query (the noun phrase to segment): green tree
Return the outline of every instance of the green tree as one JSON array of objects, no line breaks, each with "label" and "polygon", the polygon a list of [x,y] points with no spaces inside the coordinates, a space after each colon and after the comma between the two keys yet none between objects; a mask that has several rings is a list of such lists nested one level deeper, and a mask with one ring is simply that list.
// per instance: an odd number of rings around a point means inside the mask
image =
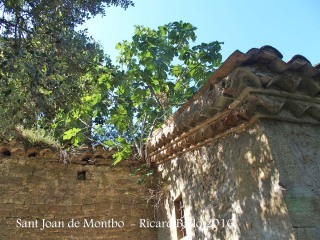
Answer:
[{"label": "green tree", "polygon": [[10,136],[12,128],[19,123],[28,128],[36,124],[50,129],[52,121],[57,118],[57,114],[66,113],[72,109],[77,102],[92,90],[93,85],[88,74],[94,75],[98,65],[102,66],[104,55],[99,44],[95,43],[92,38],[88,37],[86,31],[76,31],[75,27],[91,17],[100,14],[105,15],[105,6],[119,6],[126,8],[134,3],[129,0],[94,0],[90,1],[78,0],[8,0],[0,2],[0,82],[1,86],[0,93],[1,104],[0,109],[0,137]]},{"label": "green tree", "polygon": [[[104,143],[111,146],[118,145],[122,150],[115,155],[116,162],[128,157],[133,151],[138,158],[145,158],[145,142],[151,131],[159,126],[177,108],[193,95],[221,63],[220,49],[222,43],[217,41],[195,45],[196,36],[195,32],[196,28],[189,23],[185,23],[180,21],[167,24],[154,29],[136,25],[132,41],[125,41],[118,43],[116,47],[120,52],[118,59],[119,66],[114,66],[110,63],[102,70],[97,79],[98,84],[95,93],[83,98],[82,108],[89,105],[90,113],[95,112],[92,116],[94,120],[94,132],[97,136],[106,129],[112,129],[113,133]],[[65,139],[72,139],[77,142],[81,135],[81,129],[72,127],[65,135]],[[103,141],[104,137],[99,136],[97,141]],[[89,114],[84,110],[83,116]],[[69,123],[75,122],[69,119]]]}]

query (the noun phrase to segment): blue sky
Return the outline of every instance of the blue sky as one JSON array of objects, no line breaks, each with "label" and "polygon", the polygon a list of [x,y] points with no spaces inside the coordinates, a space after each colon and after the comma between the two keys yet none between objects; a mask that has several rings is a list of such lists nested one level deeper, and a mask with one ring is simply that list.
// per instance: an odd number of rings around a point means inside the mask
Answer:
[{"label": "blue sky", "polygon": [[308,58],[313,65],[320,62],[320,0],[218,0],[133,0],[135,3],[135,7],[131,7],[126,10],[114,7],[106,9],[106,16],[102,18],[98,16],[84,24],[83,27],[88,29],[88,33],[103,45],[105,52],[110,55],[114,61],[117,54],[115,48],[115,44],[123,40],[130,40],[133,35],[134,25],[142,25],[154,28],[167,23],[180,20],[191,23],[199,29],[196,31],[197,37],[197,43],[215,41],[215,40],[224,42],[221,52],[224,60],[233,52],[237,49],[244,52],[253,47],[260,47],[264,45],[270,45],[278,49],[284,56],[283,60],[287,61],[296,54],[301,54]]}]

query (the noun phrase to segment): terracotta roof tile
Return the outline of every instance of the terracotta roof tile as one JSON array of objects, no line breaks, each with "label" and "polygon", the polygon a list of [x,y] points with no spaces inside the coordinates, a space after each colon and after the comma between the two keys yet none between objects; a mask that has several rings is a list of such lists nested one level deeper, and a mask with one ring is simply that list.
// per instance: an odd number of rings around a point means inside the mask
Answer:
[{"label": "terracotta roof tile", "polygon": [[96,165],[111,165],[113,162],[112,155],[117,151],[111,148],[107,148],[107,149],[102,146],[95,146],[94,148],[90,148],[86,146],[81,147],[72,152],[68,153],[65,151],[61,151],[53,150],[49,148],[44,148],[40,149],[35,147],[31,147],[27,149],[24,149],[23,144],[16,140],[6,143],[0,143],[0,157],[17,157],[47,159],[64,162],[63,159],[68,163]]},{"label": "terracotta roof tile", "polygon": [[188,101],[159,129],[153,132],[148,144],[150,161],[158,163],[171,159],[186,151],[194,149],[231,131],[235,128],[251,124],[258,119],[264,117],[295,121],[319,123],[320,119],[320,64],[312,66],[309,60],[301,55],[296,55],[286,63],[282,59],[282,54],[276,49],[270,46],[265,46],[259,49],[253,48],[246,53],[236,51],[228,57],[226,61],[217,69],[199,91]]}]

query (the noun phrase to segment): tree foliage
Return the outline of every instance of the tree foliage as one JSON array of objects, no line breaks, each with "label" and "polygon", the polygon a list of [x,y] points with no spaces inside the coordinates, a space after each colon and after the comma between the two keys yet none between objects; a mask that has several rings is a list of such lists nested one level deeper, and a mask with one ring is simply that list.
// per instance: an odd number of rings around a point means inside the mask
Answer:
[{"label": "tree foliage", "polygon": [[152,130],[160,126],[174,110],[191,97],[221,62],[220,50],[222,42],[215,42],[196,44],[196,28],[190,24],[181,21],[167,24],[154,29],[142,26],[135,26],[135,31],[131,41],[123,41],[115,46],[119,51],[117,63],[112,63],[109,57],[105,56],[100,45],[87,35],[86,31],[77,31],[76,26],[93,16],[105,13],[104,7],[113,5],[125,8],[134,4],[129,0],[38,0],[34,1],[24,0],[8,0],[0,2],[0,87],[0,138],[7,136],[14,127],[20,125],[27,129],[33,127],[50,130],[62,142],[70,142],[76,146],[87,141],[117,147],[121,150],[114,155],[115,163],[134,155],[141,159],[145,158],[145,142]]},{"label": "tree foliage", "polygon": [[70,111],[75,103],[91,91],[92,84],[87,76],[89,72],[94,73],[99,65],[102,66],[104,56],[100,46],[89,37],[85,31],[76,31],[75,27],[91,17],[100,14],[105,14],[104,6],[119,6],[126,8],[134,3],[129,0],[94,0],[90,1],[78,0],[38,0],[34,1],[24,0],[8,0],[0,2],[0,82],[1,86],[0,93],[1,104],[0,109],[0,119],[1,137],[8,135],[13,126],[19,123],[27,127],[38,125],[49,128],[59,113]]},{"label": "tree foliage", "polygon": [[[175,22],[153,29],[137,25],[131,41],[123,41],[115,46],[119,50],[118,65],[113,65],[109,62],[98,74],[95,92],[83,98],[81,108],[73,110],[77,112],[68,116],[71,125],[81,117],[85,118],[90,117],[94,120],[94,133],[99,141],[111,146],[118,145],[122,150],[115,155],[117,161],[128,157],[133,149],[139,158],[145,158],[144,144],[151,131],[159,126],[172,112],[193,95],[214,70],[221,64],[220,48],[221,42],[202,43],[198,45],[193,45],[196,40],[195,27],[188,23],[180,22]],[[65,139],[70,139],[77,144],[83,136],[77,127],[70,127],[69,131],[65,133]],[[100,134],[108,130],[114,131],[106,138]],[[77,115],[82,110],[81,116]]]}]

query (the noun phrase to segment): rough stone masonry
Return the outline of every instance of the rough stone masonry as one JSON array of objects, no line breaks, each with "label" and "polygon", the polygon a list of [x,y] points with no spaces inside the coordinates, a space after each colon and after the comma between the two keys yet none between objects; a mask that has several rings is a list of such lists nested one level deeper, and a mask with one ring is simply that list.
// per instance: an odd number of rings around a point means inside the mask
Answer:
[{"label": "rough stone masonry", "polygon": [[[49,150],[40,152],[36,149],[25,151],[15,145],[0,146],[1,153],[0,160],[0,240],[18,239],[47,239],[130,239],[156,239],[155,229],[139,228],[139,219],[144,218],[153,219],[153,213],[146,201],[146,190],[145,186],[137,184],[137,176],[130,176],[129,164],[123,163],[115,167],[110,167],[112,160],[103,157],[101,153],[90,154],[84,153],[78,156],[78,160],[66,166],[59,162]],[[83,165],[83,159],[89,159],[98,162],[94,165]]]}]

